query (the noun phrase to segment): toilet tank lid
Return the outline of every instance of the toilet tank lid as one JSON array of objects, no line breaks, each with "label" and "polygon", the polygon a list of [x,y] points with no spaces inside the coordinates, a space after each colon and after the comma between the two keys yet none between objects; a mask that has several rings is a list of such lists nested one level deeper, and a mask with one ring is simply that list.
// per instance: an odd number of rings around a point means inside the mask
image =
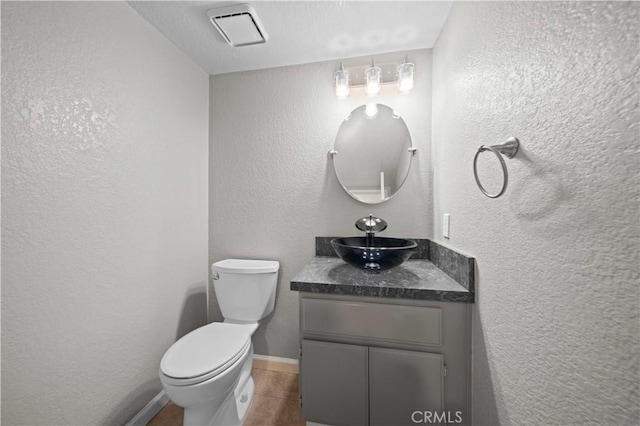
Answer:
[{"label": "toilet tank lid", "polygon": [[277,272],[279,269],[279,261],[263,260],[237,259],[226,259],[215,263],[211,266],[213,272],[221,272],[241,274],[256,274]]}]

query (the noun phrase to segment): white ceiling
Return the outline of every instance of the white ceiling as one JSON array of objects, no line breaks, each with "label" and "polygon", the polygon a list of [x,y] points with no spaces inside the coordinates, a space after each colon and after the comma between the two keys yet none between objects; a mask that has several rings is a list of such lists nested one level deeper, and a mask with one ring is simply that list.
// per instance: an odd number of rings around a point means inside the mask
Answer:
[{"label": "white ceiling", "polygon": [[[451,2],[407,1],[266,1],[248,0],[235,2],[207,1],[128,1],[129,5],[207,72],[213,74],[260,69],[400,51],[433,47],[451,7]],[[237,47],[230,47],[207,18],[207,9],[234,3],[251,3],[270,38],[265,44]]]}]

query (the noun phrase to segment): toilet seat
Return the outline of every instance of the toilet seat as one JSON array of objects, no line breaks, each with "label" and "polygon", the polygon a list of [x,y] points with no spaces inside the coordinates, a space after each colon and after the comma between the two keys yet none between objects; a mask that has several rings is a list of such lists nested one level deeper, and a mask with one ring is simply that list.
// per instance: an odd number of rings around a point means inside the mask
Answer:
[{"label": "toilet seat", "polygon": [[162,358],[160,365],[160,371],[166,383],[178,386],[185,386],[200,383],[218,375],[226,370],[240,359],[248,351],[251,344],[251,337],[246,327],[240,325],[225,323],[212,323],[195,330],[186,335],[173,344]]}]

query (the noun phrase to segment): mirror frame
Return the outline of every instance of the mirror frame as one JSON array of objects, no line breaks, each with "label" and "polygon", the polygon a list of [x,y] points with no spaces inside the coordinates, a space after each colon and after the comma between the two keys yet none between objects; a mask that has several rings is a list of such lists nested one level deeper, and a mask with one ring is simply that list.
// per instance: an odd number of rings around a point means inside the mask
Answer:
[{"label": "mirror frame", "polygon": [[[368,103],[356,107],[342,122],[334,140],[334,149],[329,152],[332,160],[334,171],[339,182],[345,192],[352,198],[364,204],[379,204],[387,201],[394,197],[402,188],[405,184],[409,176],[414,157],[418,148],[413,147],[413,142],[407,125],[403,118],[392,108],[386,105],[378,103]],[[406,148],[409,154],[409,159],[406,168],[406,172],[402,178],[402,180],[395,191],[383,199],[373,201],[360,198],[350,190],[340,176],[341,174],[336,166],[336,156],[340,156],[337,147],[340,134],[344,129],[345,123],[349,122],[355,114],[362,113],[366,120],[370,119],[366,114],[367,105],[375,104],[379,110],[383,109],[388,111],[389,117],[400,120],[404,128],[406,134],[399,138],[401,143],[406,146],[406,140],[408,140],[408,147]]]}]

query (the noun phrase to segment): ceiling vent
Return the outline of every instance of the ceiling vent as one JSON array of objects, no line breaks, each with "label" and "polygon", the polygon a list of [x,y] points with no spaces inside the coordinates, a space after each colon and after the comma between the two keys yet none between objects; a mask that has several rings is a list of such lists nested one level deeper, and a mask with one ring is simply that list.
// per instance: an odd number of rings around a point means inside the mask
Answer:
[{"label": "ceiling vent", "polygon": [[230,45],[236,47],[264,43],[267,41],[268,37],[258,18],[254,8],[248,4],[237,4],[208,10],[207,14],[210,20]]}]

